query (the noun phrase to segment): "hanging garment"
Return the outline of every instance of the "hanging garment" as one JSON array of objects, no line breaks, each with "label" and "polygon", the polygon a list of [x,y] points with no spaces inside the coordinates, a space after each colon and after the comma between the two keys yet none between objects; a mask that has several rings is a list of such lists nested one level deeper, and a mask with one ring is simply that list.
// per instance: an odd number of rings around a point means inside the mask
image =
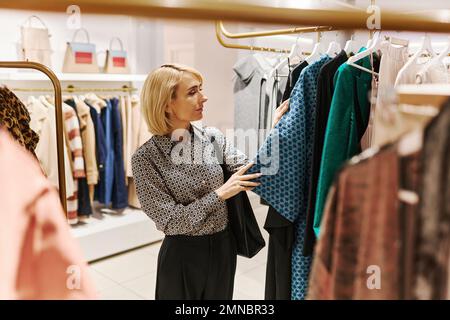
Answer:
[{"label": "hanging garment", "polygon": [[126,185],[125,172],[124,168],[123,145],[122,122],[119,107],[119,99],[115,97],[110,100],[112,111],[112,115],[111,113],[112,121],[113,141],[114,161],[114,175],[112,193],[112,209],[122,209],[128,206],[128,191]]},{"label": "hanging garment", "polygon": [[[133,95],[130,100],[131,104],[131,109],[132,121],[131,123],[132,129],[130,154],[129,159],[128,170],[131,170],[131,157],[138,149],[141,146],[150,139],[151,135],[148,129],[144,119],[140,111],[139,96]],[[128,171],[127,173],[128,181],[128,201],[129,205],[137,208],[141,208],[136,192],[136,188],[132,172]]]},{"label": "hanging garment", "polygon": [[[122,96],[120,103],[122,119],[123,128],[125,127],[126,134],[124,135],[127,143],[124,143],[124,166],[126,181],[127,186],[128,184],[128,177],[132,176],[131,160],[132,154],[137,150],[133,148],[133,130],[138,131],[140,123],[139,122],[135,125],[139,126],[135,129],[133,127],[134,123],[133,118],[133,105],[131,101],[131,96]],[[124,121],[124,116],[127,121]]]},{"label": "hanging garment", "polygon": [[[379,146],[397,140],[398,136],[396,137],[392,136],[385,131],[392,131],[384,129],[385,123],[390,121],[385,120],[384,117],[388,116],[390,103],[389,98],[393,96],[394,85],[399,72],[405,65],[408,59],[408,47],[395,47],[389,44],[388,46],[383,48],[380,61],[380,65],[376,104],[375,111],[370,115],[373,119],[372,141],[372,145]],[[386,125],[392,126],[392,122]]]},{"label": "hanging garment", "polygon": [[330,61],[323,65],[319,72],[317,83],[317,94],[316,101],[317,101],[315,122],[314,127],[313,157],[312,164],[312,171],[308,200],[307,215],[306,219],[307,223],[306,228],[303,255],[308,256],[312,254],[315,242],[315,236],[313,228],[317,186],[319,176],[320,164],[322,156],[323,145],[326,127],[330,108],[335,86],[334,81],[334,77],[336,72],[341,65],[346,62],[348,58],[346,51],[342,51]]},{"label": "hanging garment", "polygon": [[[415,84],[438,83],[448,83],[449,79],[448,72],[445,64],[441,61],[435,59],[431,59],[428,57],[423,58],[418,58],[415,60],[409,60],[399,71],[395,82],[395,86],[406,84]],[[411,59],[415,59],[413,56]]]},{"label": "hanging garment", "polygon": [[[268,257],[266,272],[265,299],[270,300],[274,299],[281,300],[291,299],[291,271],[292,249],[294,241],[294,228],[293,223],[279,214],[273,207],[269,206],[264,228],[268,231],[269,235]],[[289,71],[282,99],[284,101],[289,99],[293,88],[298,80],[301,72],[308,64],[305,60],[303,63],[294,67],[293,71]],[[262,197],[259,202],[264,205],[269,205]]]},{"label": "hanging garment", "polygon": [[82,185],[83,189],[83,194],[86,193],[89,195],[89,208],[92,201],[93,202],[95,186],[98,182],[99,174],[96,153],[96,135],[94,124],[91,115],[90,107],[83,101],[83,97],[79,98],[75,97],[76,110],[79,118],[81,134],[83,146],[83,152],[86,169],[86,181]]},{"label": "hanging garment", "polygon": [[[367,159],[360,160],[357,156],[345,167],[338,174],[335,185],[331,188],[326,202],[323,223],[312,266],[308,299],[399,299],[401,290],[399,265],[401,261],[400,249],[402,246],[400,230],[401,223],[398,212],[398,157],[396,146],[391,146]],[[368,286],[369,278],[374,272],[382,284],[380,288],[370,290]]]},{"label": "hanging garment", "polygon": [[[401,224],[400,229],[402,232],[402,247],[400,248],[402,252],[402,258],[400,262],[399,267],[402,272],[400,272],[400,295],[401,299],[411,300],[417,298],[414,293],[415,271],[416,264],[415,259],[417,247],[416,241],[418,214],[418,201],[399,201],[399,211]],[[410,154],[401,156],[399,163],[399,188],[413,193],[417,195],[419,194],[421,179],[421,161],[422,151],[420,150]]]},{"label": "hanging garment", "polygon": [[416,245],[417,250],[416,257],[417,262],[415,284],[415,294],[417,299],[448,299],[449,290],[447,280],[449,279],[450,227],[450,166],[450,101],[447,101],[438,116],[434,118],[425,130],[422,161],[422,174],[418,220],[418,225]]},{"label": "hanging garment", "polygon": [[75,110],[77,113],[79,119],[81,135],[83,146],[83,153],[84,157],[86,174],[87,184],[90,185],[96,185],[98,182],[98,167],[96,157],[96,143],[95,130],[93,122],[91,117],[90,110],[89,106],[81,100],[78,97],[75,101]]},{"label": "hanging garment", "polygon": [[2,221],[8,222],[0,224],[0,299],[96,299],[96,292],[89,274],[88,266],[82,257],[80,248],[72,237],[59,201],[58,195],[52,184],[44,177],[37,162],[14,141],[6,130],[0,130],[0,175],[2,183],[0,183],[0,214]]},{"label": "hanging garment", "polygon": [[427,63],[417,72],[416,77],[416,84],[437,83],[444,84],[448,84],[450,81],[449,73],[446,65],[443,60],[438,59],[434,58]]},{"label": "hanging garment", "polygon": [[65,129],[68,140],[67,140],[70,151],[71,162],[73,171],[74,185],[74,195],[68,198],[68,207],[75,209],[76,207],[76,211],[70,211],[67,216],[70,223],[73,224],[78,222],[79,196],[79,184],[78,180],[85,177],[85,173],[83,153],[81,136],[79,126],[79,122],[76,113],[73,108],[64,103],[62,104],[65,122],[64,130]]},{"label": "hanging garment", "polygon": [[[77,177],[78,186],[77,191],[78,210],[77,211],[79,219],[81,217],[85,218],[92,214],[92,210],[91,203],[89,196],[89,189],[88,184],[86,179],[87,175],[86,173],[84,177]],[[86,119],[80,120],[80,116],[79,116],[75,101],[73,99],[69,99],[64,101],[67,105],[71,107],[75,113],[78,123],[80,127],[81,149],[81,156],[85,164],[85,168],[87,168],[86,157],[86,151],[84,147],[83,135],[87,129],[86,128]],[[86,117],[86,114],[83,114],[83,117]],[[92,166],[90,169],[93,170]]]},{"label": "hanging garment", "polygon": [[[125,176],[126,176],[127,170],[128,161],[127,157],[128,155],[127,151],[128,139],[128,133],[127,128],[129,127],[128,122],[132,119],[127,119],[129,118],[127,113],[128,107],[125,98],[125,96],[119,96],[118,98],[119,100],[118,105],[120,116],[121,121],[122,139],[122,152]],[[125,179],[125,183],[127,186],[128,182],[127,179]]]},{"label": "hanging garment", "polygon": [[[366,72],[345,63],[340,66],[335,76],[335,88],[329,114],[325,136],[318,182],[314,220],[314,230],[317,238],[319,236],[321,220],[325,202],[328,191],[336,172],[347,159],[361,152],[360,141],[367,127],[369,116],[370,106],[368,98],[368,94],[371,89],[372,74]],[[368,69],[372,69],[369,56],[355,62],[361,66]],[[373,58],[375,71],[378,72],[379,60],[376,54]]]},{"label": "hanging garment", "polygon": [[[306,293],[309,270],[310,257],[303,257],[301,253],[304,241],[306,205],[308,186],[311,168],[312,155],[313,129],[316,102],[317,76],[322,65],[331,60],[330,56],[323,56],[320,60],[304,69],[292,93],[290,103],[290,109],[282,118],[276,126],[276,130],[271,132],[258,153],[254,165],[249,169],[249,173],[260,172],[264,175],[260,178],[261,184],[253,190],[269,203],[273,208],[285,218],[294,223],[295,227],[295,240],[292,253],[292,272],[291,295],[292,300],[303,299]],[[267,167],[268,163],[272,167]]]},{"label": "hanging garment", "polygon": [[[269,235],[268,257],[266,275],[265,298],[269,300],[275,299],[280,300],[291,299],[291,272],[292,250],[294,242],[294,228],[293,223],[278,213],[273,207],[269,206],[264,228],[268,231]],[[296,66],[289,76],[283,96],[283,101],[290,98],[290,94],[297,81],[300,76],[301,71],[309,64],[306,61]],[[270,205],[262,198],[260,198],[263,205]],[[285,100],[284,98],[287,93],[290,93]]]},{"label": "hanging garment", "polygon": [[[67,204],[68,212],[67,217],[70,224],[74,224],[78,222],[78,178],[85,178],[85,171],[81,137],[78,118],[74,109],[65,103],[62,103],[64,122],[64,131],[65,139],[68,150],[68,155],[73,178],[73,187],[74,191],[73,195],[67,198]],[[51,113],[55,113],[54,98],[41,96],[40,98],[40,102],[47,106]]]},{"label": "hanging garment", "polygon": [[[54,107],[47,107],[40,101],[34,97],[30,96],[28,99],[26,107],[29,112],[31,120],[30,123],[30,128],[37,133],[39,137],[39,141],[35,149],[36,155],[46,176],[55,187],[59,189],[58,164],[58,157],[56,139],[56,122],[55,118]],[[64,139],[63,148],[66,188],[66,197],[68,198],[74,195],[74,183],[69,155],[65,135],[63,135]],[[67,207],[69,211],[76,211],[76,208]]]},{"label": "hanging garment", "polygon": [[111,102],[108,100],[103,101],[106,105],[101,109],[101,113],[100,117],[104,132],[105,142],[104,147],[105,152],[106,150],[104,168],[100,172],[99,182],[96,187],[95,192],[95,199],[101,203],[105,205],[109,205],[112,200],[112,195],[114,172],[114,166],[115,156],[113,146],[114,148],[114,136],[112,126],[112,109]]},{"label": "hanging garment", "polygon": [[268,300],[291,300],[291,266],[292,252],[294,241],[294,224],[281,215],[273,208],[269,207],[265,223],[264,228],[269,234],[268,254],[266,272],[265,299]]},{"label": "hanging garment", "polygon": [[304,61],[294,67],[294,68],[290,73],[290,74],[286,83],[286,87],[285,87],[282,99],[282,101],[288,100],[290,98],[291,94],[291,93],[297,82],[303,69],[307,66],[308,66],[308,63],[305,59]]},{"label": "hanging garment", "polygon": [[[68,168],[70,168],[72,185],[71,190],[73,190],[72,194],[67,193],[67,217],[70,224],[74,224],[78,222],[78,185],[77,178],[83,174],[84,174],[84,164],[81,156],[81,161],[79,161],[81,152],[75,150],[81,146],[81,139],[79,135],[79,129],[77,130],[78,123],[74,112],[72,108],[63,102],[62,104],[64,124],[63,126],[64,130],[63,134],[64,134],[65,147],[67,150],[67,156],[69,164]],[[54,115],[55,113],[54,98],[47,96],[48,97],[40,96],[39,101],[49,109],[49,115]],[[75,159],[79,159],[78,160],[75,164]],[[56,126],[56,119],[55,124]]]},{"label": "hanging garment", "polygon": [[25,106],[15,94],[5,87],[0,87],[0,124],[2,124],[6,127],[13,137],[16,140],[23,146],[33,154],[40,137],[29,127],[30,120],[30,116]]},{"label": "hanging garment", "polygon": [[[234,117],[234,130],[240,129],[245,131],[250,130],[258,134],[258,130],[263,126],[262,113],[269,101],[269,97],[267,96],[266,85],[267,80],[265,74],[271,69],[272,65],[261,55],[255,54],[246,57],[240,60],[234,65],[233,70],[235,74],[233,91],[234,95],[235,108]],[[243,152],[253,158],[258,148],[251,148],[248,144]],[[257,139],[259,144],[259,135]]]},{"label": "hanging garment", "polygon": [[[258,146],[263,142],[272,126],[273,120],[273,115],[275,110],[281,103],[282,98],[281,87],[286,87],[287,78],[283,76],[285,76],[288,72],[288,67],[287,65],[278,69],[272,69],[276,72],[267,80],[266,93],[266,97],[268,97],[268,102],[265,106],[260,121],[260,129],[265,129],[266,131],[264,135],[262,140]],[[268,77],[271,74],[272,70],[268,73]]]},{"label": "hanging garment", "polygon": [[93,122],[95,134],[96,144],[96,159],[99,172],[104,170],[107,150],[106,151],[105,132],[100,116],[101,114],[101,106],[94,101],[87,99],[85,101],[86,105],[90,108],[90,112],[91,118]]}]

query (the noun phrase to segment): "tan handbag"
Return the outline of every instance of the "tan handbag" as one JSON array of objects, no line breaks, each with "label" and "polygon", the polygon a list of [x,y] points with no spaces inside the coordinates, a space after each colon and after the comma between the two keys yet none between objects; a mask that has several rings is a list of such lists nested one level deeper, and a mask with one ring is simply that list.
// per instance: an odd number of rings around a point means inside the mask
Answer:
[{"label": "tan handbag", "polygon": [[[106,58],[104,70],[105,73],[125,74],[130,73],[129,64],[126,51],[124,51],[122,41],[116,37],[111,39],[110,43],[109,48],[106,53]],[[118,41],[120,45],[120,50],[112,50],[112,44],[114,40]]]},{"label": "tan handbag", "polygon": [[[22,59],[26,61],[31,61],[40,63],[45,65],[51,68],[51,54],[52,52],[49,39],[50,37],[48,29],[43,21],[36,15],[32,15],[27,19],[21,27],[21,51]],[[42,24],[43,28],[37,28],[31,26],[31,22],[33,18],[38,20]]]},{"label": "tan handbag", "polygon": [[[97,63],[97,59],[96,48],[95,44],[90,43],[89,35],[86,29],[81,28],[77,30],[74,34],[72,41],[67,43],[67,46],[64,59],[63,67],[62,71],[69,73],[99,73],[100,69]],[[87,42],[84,43],[80,42],[75,42],[75,39],[79,31],[84,31],[85,35],[86,33]]]}]

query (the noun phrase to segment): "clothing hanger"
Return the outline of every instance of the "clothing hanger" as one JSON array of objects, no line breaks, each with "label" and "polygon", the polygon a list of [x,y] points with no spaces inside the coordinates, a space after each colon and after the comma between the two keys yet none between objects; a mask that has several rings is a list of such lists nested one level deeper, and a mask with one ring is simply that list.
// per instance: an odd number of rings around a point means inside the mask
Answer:
[{"label": "clothing hanger", "polygon": [[[299,62],[304,59],[302,52],[302,49],[298,42],[299,38],[300,38],[300,34],[298,34],[296,40],[295,44],[291,47],[291,50],[288,56],[288,60],[291,62],[295,61],[296,58],[301,60]],[[294,63],[293,63],[291,64],[296,64]]]},{"label": "clothing hanger", "polygon": [[331,41],[326,52],[327,55],[331,57],[335,57],[341,50],[341,48],[340,44],[336,41],[337,39],[338,33],[336,32],[335,40]]},{"label": "clothing hanger", "polygon": [[278,70],[280,70],[286,66],[288,65],[289,67],[290,62],[294,60],[296,57],[302,59],[301,54],[302,51],[300,45],[298,44],[298,40],[300,36],[299,34],[296,39],[296,42],[292,46],[288,56],[284,59],[281,60],[279,64],[274,67],[270,72],[269,74],[269,78],[271,78],[277,75],[278,77]]},{"label": "clothing hanger", "polygon": [[52,97],[48,96],[49,97],[44,96],[40,96],[39,99],[40,102],[45,106],[49,108],[54,108],[54,104],[52,102],[54,101]]},{"label": "clothing hanger", "polygon": [[325,53],[324,50],[323,46],[321,42],[322,38],[322,35],[320,31],[318,33],[318,41],[316,42],[310,55],[307,57],[305,59],[308,64],[311,64],[317,60],[320,59],[320,55],[322,55]]},{"label": "clothing hanger", "polygon": [[347,41],[345,45],[344,50],[347,54],[348,55],[349,55],[354,51],[353,49],[354,43],[355,45],[354,36],[354,32],[351,36],[351,38]]},{"label": "clothing hanger", "polygon": [[441,53],[434,58],[438,60],[438,61],[443,62],[446,57],[447,57],[450,52],[450,36],[448,39],[447,46],[443,49]]},{"label": "clothing hanger", "polygon": [[99,98],[95,93],[91,92],[92,93],[87,93],[85,97],[86,99],[91,101],[95,103],[100,107],[106,107],[107,104],[106,103],[103,99]]},{"label": "clothing hanger", "polygon": [[417,58],[424,53],[428,53],[431,57],[435,57],[436,55],[433,48],[432,47],[431,39],[428,34],[425,34],[424,38],[423,38],[421,47],[415,56]]},{"label": "clothing hanger", "polygon": [[355,63],[358,61],[376,52],[382,48],[382,43],[380,35],[381,32],[377,30],[372,40],[370,47],[363,51],[358,53],[355,55],[349,58],[346,63],[354,67],[364,71],[372,74],[378,76],[378,73],[371,70],[363,67]]}]

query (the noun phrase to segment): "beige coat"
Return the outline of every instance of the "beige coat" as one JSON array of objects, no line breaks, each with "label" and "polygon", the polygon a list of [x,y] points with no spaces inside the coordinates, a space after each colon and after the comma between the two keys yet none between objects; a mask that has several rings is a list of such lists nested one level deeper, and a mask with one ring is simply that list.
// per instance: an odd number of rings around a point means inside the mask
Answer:
[{"label": "beige coat", "polygon": [[134,181],[132,177],[131,162],[131,157],[137,149],[149,139],[150,139],[151,135],[147,128],[147,126],[141,114],[139,96],[133,95],[130,100],[131,106],[131,117],[132,119],[131,124],[132,132],[132,136],[130,140],[131,147],[129,149],[129,160],[126,173],[128,178],[129,195],[128,199],[129,205],[138,208],[142,207],[141,206],[137,197]]},{"label": "beige coat", "polygon": [[83,145],[83,153],[85,162],[85,166],[87,181],[88,185],[95,185],[98,183],[99,175],[96,157],[96,141],[95,130],[93,122],[90,113],[90,108],[80,99],[75,99],[75,102],[80,124],[81,137]]},{"label": "beige coat", "polygon": [[[31,116],[30,126],[39,136],[39,142],[36,147],[35,152],[40,162],[42,168],[47,177],[55,187],[59,187],[58,174],[58,160],[56,144],[56,129],[55,110],[52,105],[44,105],[43,102],[33,97],[29,97],[27,104],[27,108]],[[64,160],[65,168],[66,194],[68,198],[74,194],[74,183],[71,166],[66,137],[64,136]]]}]

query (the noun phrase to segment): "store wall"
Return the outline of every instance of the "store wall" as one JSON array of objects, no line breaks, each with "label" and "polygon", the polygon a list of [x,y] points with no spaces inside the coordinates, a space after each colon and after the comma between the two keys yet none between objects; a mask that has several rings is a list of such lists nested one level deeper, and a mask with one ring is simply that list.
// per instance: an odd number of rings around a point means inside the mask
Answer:
[{"label": "store wall", "polygon": [[[123,16],[93,15],[81,13],[80,25],[88,31],[91,43],[96,44],[98,64],[103,66],[111,37],[118,37],[122,40],[125,50],[129,53],[131,73],[146,73],[161,60],[162,40],[157,34],[161,27],[157,21],[139,19]],[[75,31],[71,27],[69,15],[64,12],[56,13],[8,10],[0,10],[0,20],[2,24],[0,31],[0,60],[17,60],[20,37],[20,27],[30,15],[34,14],[40,17],[47,26],[51,35],[50,42],[53,50],[52,59],[52,69],[57,72],[61,71],[67,42],[72,40]],[[80,33],[76,38],[81,42],[86,41],[84,34]],[[39,26],[39,23],[33,20],[32,26]]]},{"label": "store wall", "polygon": [[[237,50],[226,49],[220,46],[215,37],[215,28],[213,22],[200,22],[148,19],[123,16],[81,14],[81,27],[86,28],[89,33],[90,41],[96,44],[99,66],[104,64],[105,54],[111,38],[116,36],[121,39],[130,59],[131,73],[147,74],[160,65],[169,62],[177,62],[193,66],[199,70],[205,77],[204,91],[208,98],[203,124],[218,127],[223,130],[233,127],[233,115],[232,68],[237,59]],[[56,13],[10,10],[0,10],[0,20],[2,24],[0,31],[0,60],[17,60],[20,37],[20,27],[30,15],[35,14],[45,22],[51,34],[51,46],[54,51],[52,55],[52,69],[57,72],[61,72],[67,42],[72,40],[74,30],[70,29],[67,24],[69,17],[66,13]],[[84,34],[80,33],[77,38],[81,41],[85,41]],[[37,22],[33,20],[33,26],[39,26]],[[0,72],[10,72],[10,70],[0,70]]]},{"label": "store wall", "polygon": [[217,127],[223,131],[233,127],[234,114],[232,68],[237,60],[237,50],[229,49],[223,47],[218,43],[215,33],[215,24],[212,22],[170,21],[166,21],[164,25],[164,33],[165,55],[166,62],[176,62],[190,65],[199,70],[204,77],[204,93],[208,97],[208,101],[205,106],[204,118],[202,122],[204,125]]}]

